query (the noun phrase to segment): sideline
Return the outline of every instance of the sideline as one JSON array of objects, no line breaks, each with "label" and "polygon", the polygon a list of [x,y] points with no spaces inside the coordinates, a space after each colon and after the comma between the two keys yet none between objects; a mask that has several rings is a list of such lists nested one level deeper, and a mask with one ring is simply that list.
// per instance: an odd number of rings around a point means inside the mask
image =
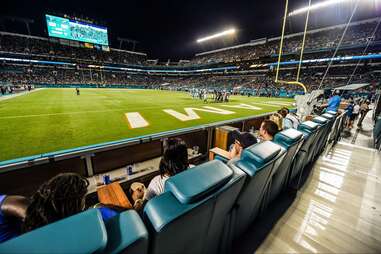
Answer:
[{"label": "sideline", "polygon": [[37,88],[39,89],[35,89],[27,92],[24,92],[13,94],[2,96],[0,98],[0,102],[3,101],[15,98],[16,97],[29,94],[35,92],[45,89],[46,88]]}]

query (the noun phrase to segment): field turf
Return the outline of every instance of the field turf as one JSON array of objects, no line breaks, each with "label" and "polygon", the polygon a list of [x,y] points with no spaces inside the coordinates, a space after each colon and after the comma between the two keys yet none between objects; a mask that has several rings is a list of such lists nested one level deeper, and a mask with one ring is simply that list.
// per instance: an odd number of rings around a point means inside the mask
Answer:
[{"label": "field turf", "polygon": [[[192,99],[188,93],[148,90],[94,89],[81,89],[81,95],[77,96],[74,89],[44,89],[6,100],[0,100],[0,161],[94,144],[182,128],[237,118],[256,115],[277,110],[283,105],[288,107],[294,101],[290,99],[232,96],[229,103],[205,103],[199,100]],[[189,107],[201,108],[205,106],[210,106],[236,112],[229,115],[222,115],[208,112],[196,111],[200,119],[188,121],[181,121],[163,111],[163,109],[172,109],[185,114],[184,108]],[[131,129],[125,114],[128,112],[139,112],[149,123],[149,127]],[[221,105],[238,105],[242,103],[254,106],[262,109],[250,109],[228,108]]]}]

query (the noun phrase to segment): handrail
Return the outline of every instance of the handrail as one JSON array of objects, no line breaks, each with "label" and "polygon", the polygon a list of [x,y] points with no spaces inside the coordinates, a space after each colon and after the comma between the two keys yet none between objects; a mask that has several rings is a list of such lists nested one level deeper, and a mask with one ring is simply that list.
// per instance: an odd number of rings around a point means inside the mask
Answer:
[{"label": "handrail", "polygon": [[270,112],[249,117],[245,117],[228,120],[207,124],[191,127],[167,131],[146,135],[114,141],[85,146],[69,149],[25,157],[10,160],[0,161],[0,174],[16,169],[23,168],[34,165],[44,164],[50,161],[58,161],[82,156],[99,152],[111,150],[131,145],[144,143],[163,138],[185,134],[201,130],[205,130],[209,128],[213,128],[228,124],[251,120],[271,115],[276,112]]}]

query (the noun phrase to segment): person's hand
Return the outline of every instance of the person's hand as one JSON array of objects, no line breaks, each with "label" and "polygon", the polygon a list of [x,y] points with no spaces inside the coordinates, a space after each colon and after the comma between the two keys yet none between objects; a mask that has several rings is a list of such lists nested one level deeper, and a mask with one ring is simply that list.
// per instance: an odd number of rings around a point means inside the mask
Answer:
[{"label": "person's hand", "polygon": [[139,210],[142,209],[143,205],[144,204],[143,199],[140,199],[136,200],[133,206],[133,207],[135,210]]}]

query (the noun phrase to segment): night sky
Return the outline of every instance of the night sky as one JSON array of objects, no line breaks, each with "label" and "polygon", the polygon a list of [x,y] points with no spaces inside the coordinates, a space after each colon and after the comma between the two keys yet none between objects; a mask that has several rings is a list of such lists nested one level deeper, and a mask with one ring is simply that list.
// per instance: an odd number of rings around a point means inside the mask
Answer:
[{"label": "night sky", "polygon": [[[229,45],[247,42],[251,40],[280,34],[281,20],[284,9],[284,1],[278,0],[189,0],[132,0],[116,1],[54,0],[33,1],[29,0],[2,0],[0,15],[23,17],[35,20],[31,28],[32,35],[47,36],[44,14],[48,13],[65,14],[82,17],[87,17],[107,26],[109,30],[109,36],[111,47],[119,48],[119,44],[116,39],[118,36],[137,40],[140,42],[137,49],[148,54],[151,59],[159,58],[160,60],[171,59],[188,59],[198,52]],[[202,47],[195,42],[197,38],[217,32],[234,26],[238,31],[236,39],[228,41],[219,41],[215,44]],[[8,21],[3,22],[1,30],[16,31],[20,33],[27,33],[23,25]],[[307,5],[308,1],[304,0],[291,0],[290,5],[290,10]]]}]

